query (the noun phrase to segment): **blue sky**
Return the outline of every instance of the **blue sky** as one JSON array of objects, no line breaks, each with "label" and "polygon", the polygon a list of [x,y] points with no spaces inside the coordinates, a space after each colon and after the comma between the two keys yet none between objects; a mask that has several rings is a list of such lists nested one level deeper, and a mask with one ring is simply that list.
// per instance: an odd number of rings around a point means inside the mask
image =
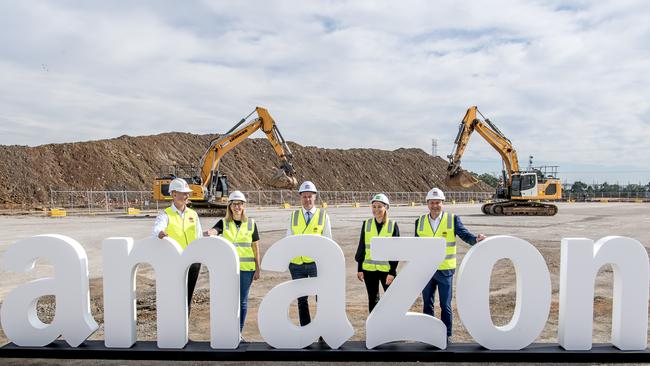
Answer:
[{"label": "blue sky", "polygon": [[[469,106],[475,105],[510,138],[524,163],[533,154],[535,164],[560,165],[560,175],[565,181],[644,183],[650,182],[650,116],[650,3],[643,1],[553,1],[427,2],[328,1],[310,2],[268,1],[242,2],[220,1],[172,2],[2,1],[0,5],[0,144],[36,145],[178,131],[197,133],[223,133],[258,104],[268,108],[287,139],[305,145],[333,148],[363,147],[389,149],[416,147],[431,151],[431,138],[438,138],[440,156],[450,154],[458,123]],[[463,167],[479,172],[497,172],[501,169],[500,156],[476,135],[467,149]]]}]

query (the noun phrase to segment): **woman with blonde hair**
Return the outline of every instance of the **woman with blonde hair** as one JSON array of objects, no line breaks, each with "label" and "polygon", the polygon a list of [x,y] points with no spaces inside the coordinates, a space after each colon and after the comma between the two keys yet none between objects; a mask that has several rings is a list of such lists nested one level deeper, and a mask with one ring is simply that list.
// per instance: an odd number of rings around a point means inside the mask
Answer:
[{"label": "woman with blonde hair", "polygon": [[364,282],[368,295],[369,312],[371,312],[379,300],[379,286],[380,282],[385,292],[395,277],[398,261],[379,261],[372,258],[370,247],[372,237],[399,237],[399,228],[396,222],[388,219],[389,201],[387,195],[379,193],[372,197],[371,206],[373,217],[363,221],[360,237],[359,244],[355,257],[358,264],[358,269],[357,276],[360,281]]},{"label": "woman with blonde hair", "polygon": [[256,223],[252,218],[248,218],[245,213],[245,209],[246,199],[243,193],[239,191],[234,191],[229,196],[227,210],[225,218],[219,221],[210,229],[205,233],[208,235],[216,235],[221,236],[230,241],[236,248],[240,262],[240,330],[243,330],[247,309],[248,294],[253,280],[259,279],[260,275],[259,235]]}]

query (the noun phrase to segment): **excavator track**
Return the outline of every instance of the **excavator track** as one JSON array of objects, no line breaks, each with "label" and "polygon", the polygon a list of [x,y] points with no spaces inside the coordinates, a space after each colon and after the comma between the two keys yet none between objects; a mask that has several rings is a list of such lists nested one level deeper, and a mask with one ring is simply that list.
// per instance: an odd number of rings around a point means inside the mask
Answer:
[{"label": "excavator track", "polygon": [[481,209],[484,214],[494,216],[554,216],[558,210],[557,206],[551,204],[547,204],[531,201],[522,201],[508,200],[510,201],[493,202],[484,204]]}]

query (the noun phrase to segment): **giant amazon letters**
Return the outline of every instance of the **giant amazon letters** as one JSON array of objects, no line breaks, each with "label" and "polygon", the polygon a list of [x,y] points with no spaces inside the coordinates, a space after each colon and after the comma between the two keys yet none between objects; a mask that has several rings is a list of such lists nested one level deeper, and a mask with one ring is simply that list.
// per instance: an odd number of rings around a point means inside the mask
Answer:
[{"label": "giant amazon letters", "polygon": [[[239,341],[239,267],[237,254],[232,244],[222,238],[200,238],[183,251],[174,240],[152,238],[134,241],[130,238],[107,238],[103,244],[105,346],[110,347],[130,347],[136,342],[135,325],[135,270],[139,263],[151,263],[156,274],[158,347],[163,348],[183,348],[188,340],[186,284],[188,265],[198,262],[205,264],[211,273],[210,290],[211,302],[210,317],[211,347],[218,349],[237,348]],[[457,302],[460,319],[477,342],[488,349],[515,350],[524,348],[536,339],[547,321],[551,292],[548,268],[536,248],[524,240],[507,236],[496,236],[479,243],[468,251],[457,273]],[[45,346],[61,336],[73,347],[77,347],[99,327],[90,313],[88,280],[88,259],[81,245],[73,239],[58,235],[41,235],[15,242],[4,254],[1,263],[5,270],[26,272],[33,268],[38,257],[48,261],[54,266],[54,276],[31,281],[12,290],[5,298],[0,311],[0,320],[6,336],[18,346]],[[587,239],[564,239],[561,244],[561,260],[558,341],[566,350],[585,350],[591,348],[594,279],[600,267],[611,263],[614,270],[614,303],[612,319],[612,343],[621,350],[641,350],[647,347],[648,300],[650,268],[646,248],[636,240],[622,237],[606,237],[595,243]],[[278,348],[303,348],[322,336],[331,348],[339,348],[354,332],[345,312],[345,259],[339,245],[330,239],[314,236],[296,236],[281,239],[268,250],[261,265],[264,270],[285,271],[292,256],[305,255],[316,258],[319,277],[285,282],[271,289],[260,305],[258,321],[262,337],[272,346]],[[414,340],[446,348],[445,326],[436,318],[407,311],[444,256],[444,241],[437,238],[372,238],[373,254],[380,260],[398,260],[408,262],[367,320],[367,348],[394,341]],[[511,259],[516,271],[517,295],[514,315],[510,323],[501,327],[493,326],[489,311],[489,281],[493,265],[500,259]],[[288,309],[298,296],[318,295],[316,318],[307,327],[298,327],[288,318]],[[43,295],[55,295],[57,311],[51,324],[43,324],[36,315],[36,303]]]}]

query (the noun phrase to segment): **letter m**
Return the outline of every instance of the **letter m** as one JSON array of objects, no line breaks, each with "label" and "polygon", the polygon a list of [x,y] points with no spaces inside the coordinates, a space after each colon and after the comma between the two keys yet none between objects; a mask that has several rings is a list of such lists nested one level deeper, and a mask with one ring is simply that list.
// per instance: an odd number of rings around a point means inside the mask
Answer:
[{"label": "letter m", "polygon": [[156,281],[156,297],[158,348],[183,348],[188,342],[188,321],[187,278],[189,266],[193,263],[202,263],[208,267],[211,273],[210,294],[211,347],[216,348],[236,348],[239,343],[239,261],[235,248],[227,240],[211,237],[195,240],[184,251],[172,238],[148,238],[134,242],[132,238],[109,238],[104,240],[102,248],[103,253],[105,345],[109,347],[128,348],[136,342],[136,286],[135,275],[138,263],[150,263],[154,269]]}]

